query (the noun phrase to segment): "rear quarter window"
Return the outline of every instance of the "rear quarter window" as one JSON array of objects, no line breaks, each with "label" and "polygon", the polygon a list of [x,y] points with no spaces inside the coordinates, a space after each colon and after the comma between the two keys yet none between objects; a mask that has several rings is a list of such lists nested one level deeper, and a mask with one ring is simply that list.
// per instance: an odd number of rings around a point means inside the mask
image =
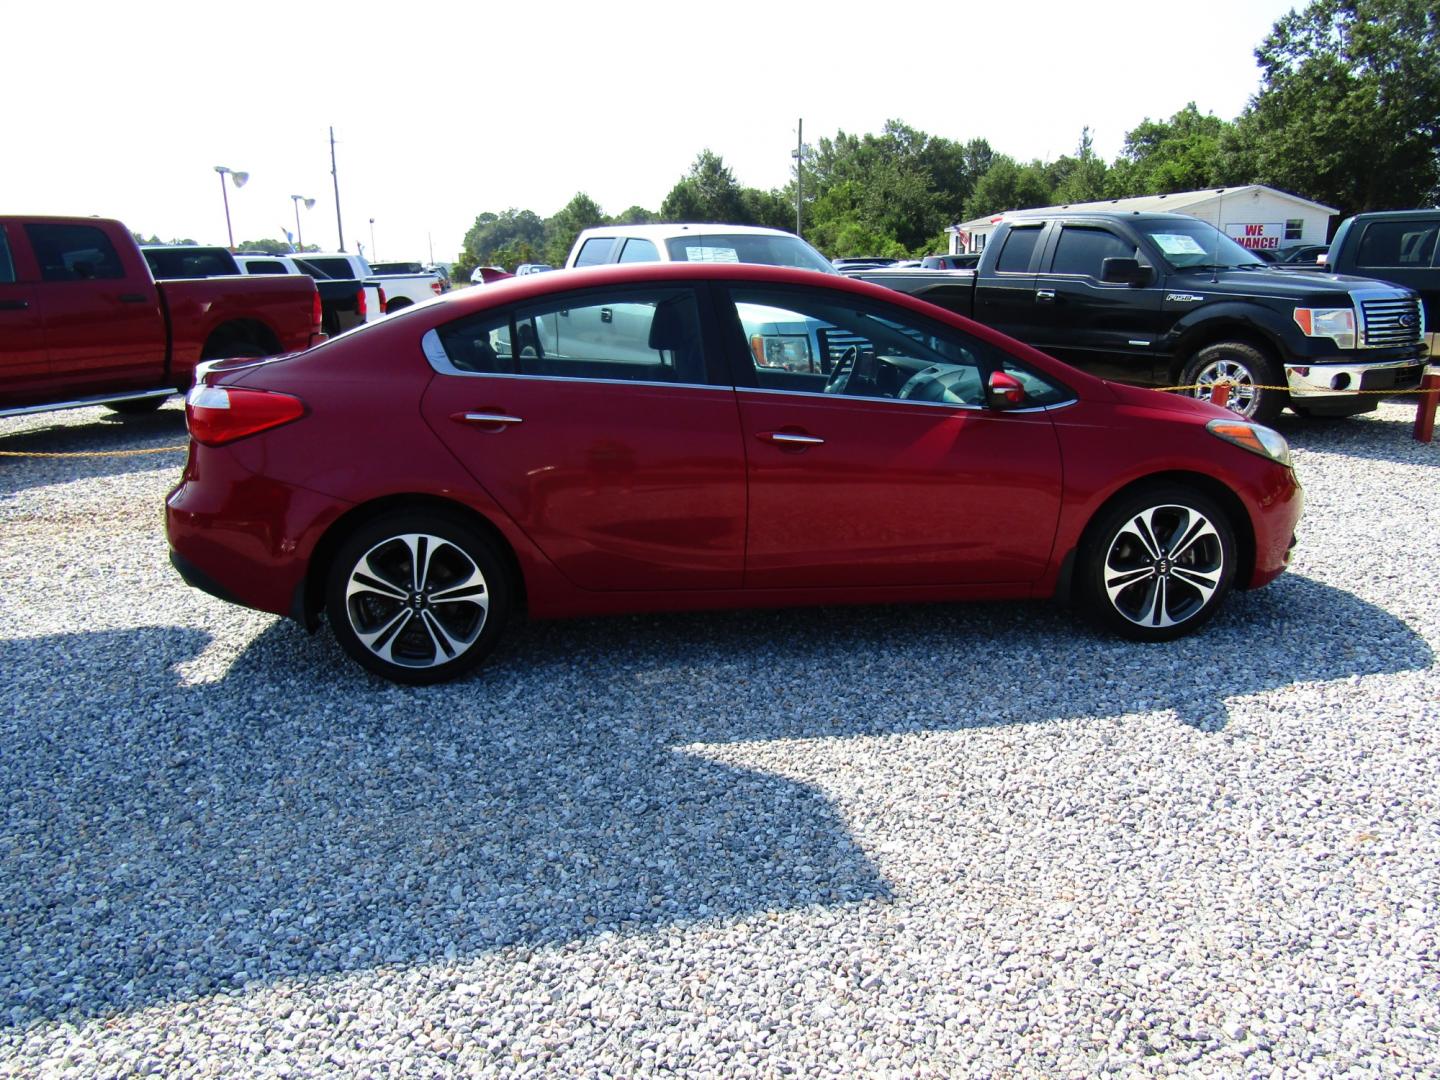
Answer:
[{"label": "rear quarter window", "polygon": [[578,267],[603,264],[609,261],[611,250],[614,244],[614,237],[592,237],[585,242],[577,256],[575,266]]},{"label": "rear quarter window", "polygon": [[1434,259],[1437,235],[1440,231],[1440,220],[1426,221],[1376,221],[1367,225],[1357,253],[1356,262],[1357,267],[1388,268],[1406,268],[1429,267]]}]

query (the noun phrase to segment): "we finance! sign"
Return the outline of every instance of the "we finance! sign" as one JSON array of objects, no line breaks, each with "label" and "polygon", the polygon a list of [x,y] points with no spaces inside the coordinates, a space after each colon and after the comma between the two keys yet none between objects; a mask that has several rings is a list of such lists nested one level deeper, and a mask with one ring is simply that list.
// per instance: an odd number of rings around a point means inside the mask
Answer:
[{"label": "we finance! sign", "polygon": [[1284,236],[1284,223],[1232,223],[1225,226],[1226,234],[1242,246],[1249,249],[1278,249]]}]

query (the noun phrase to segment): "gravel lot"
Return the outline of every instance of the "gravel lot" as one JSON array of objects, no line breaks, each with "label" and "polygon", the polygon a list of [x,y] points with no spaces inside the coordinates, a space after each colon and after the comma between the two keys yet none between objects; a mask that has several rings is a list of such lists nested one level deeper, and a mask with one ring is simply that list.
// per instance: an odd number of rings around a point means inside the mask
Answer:
[{"label": "gravel lot", "polygon": [[[1390,1076],[1440,1071],[1440,678],[1440,594],[1434,578],[1440,448],[1409,441],[1412,407],[1386,404],[1371,418],[1311,424],[1285,420],[1309,503],[1293,572],[1263,592],[1238,596],[1200,638],[1148,649],[1095,636],[1077,617],[1040,604],[639,617],[523,627],[480,676],[456,685],[408,690],[373,681],[322,635],[217,602],[183,585],[168,565],[160,510],[180,456],[0,461],[0,1075],[637,1075],[671,1071],[725,1075],[1074,1076],[1121,1075]],[[58,451],[164,446],[183,441],[183,413],[177,405],[123,424],[96,409],[0,422],[0,450]]]}]

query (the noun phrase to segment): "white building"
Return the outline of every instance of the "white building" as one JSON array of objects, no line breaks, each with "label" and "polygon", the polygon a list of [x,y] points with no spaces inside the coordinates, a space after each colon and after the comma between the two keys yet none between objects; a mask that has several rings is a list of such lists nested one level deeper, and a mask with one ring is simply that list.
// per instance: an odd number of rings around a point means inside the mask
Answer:
[{"label": "white building", "polygon": [[1330,220],[1337,210],[1261,184],[1144,196],[997,213],[949,227],[951,253],[982,251],[992,230],[1008,216],[1058,214],[1070,211],[1156,212],[1182,213],[1214,224],[1244,247],[1278,249],[1304,244],[1322,244],[1328,241]]}]

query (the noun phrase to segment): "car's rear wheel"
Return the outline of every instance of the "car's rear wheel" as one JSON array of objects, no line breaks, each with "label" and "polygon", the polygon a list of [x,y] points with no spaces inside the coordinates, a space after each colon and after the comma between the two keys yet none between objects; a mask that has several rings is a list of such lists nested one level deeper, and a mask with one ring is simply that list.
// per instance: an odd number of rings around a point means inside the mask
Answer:
[{"label": "car's rear wheel", "polygon": [[123,416],[133,416],[149,414],[159,409],[168,399],[168,394],[151,397],[111,402],[106,405],[107,409]]},{"label": "car's rear wheel", "polygon": [[1169,641],[1198,629],[1213,616],[1233,585],[1236,559],[1235,529],[1222,508],[1201,493],[1176,485],[1159,485],[1132,492],[1104,511],[1089,531],[1082,552],[1081,583],[1090,612],[1102,625],[1127,638],[1143,641]]},{"label": "car's rear wheel", "polygon": [[408,513],[384,517],[361,526],[341,545],[332,563],[327,584],[325,609],[340,646],[364,667],[394,682],[425,684],[448,680],[471,670],[491,652],[502,631],[512,603],[514,589],[506,562],[487,539],[460,521],[440,514]]},{"label": "car's rear wheel", "polygon": [[1227,407],[1245,417],[1266,424],[1273,422],[1286,405],[1289,396],[1285,390],[1273,388],[1283,386],[1283,371],[1273,359],[1256,347],[1245,342],[1229,341],[1214,344],[1199,350],[1186,365],[1181,378],[1182,384],[1195,387],[1187,393],[1209,401],[1215,383],[1228,382],[1231,386]]}]

